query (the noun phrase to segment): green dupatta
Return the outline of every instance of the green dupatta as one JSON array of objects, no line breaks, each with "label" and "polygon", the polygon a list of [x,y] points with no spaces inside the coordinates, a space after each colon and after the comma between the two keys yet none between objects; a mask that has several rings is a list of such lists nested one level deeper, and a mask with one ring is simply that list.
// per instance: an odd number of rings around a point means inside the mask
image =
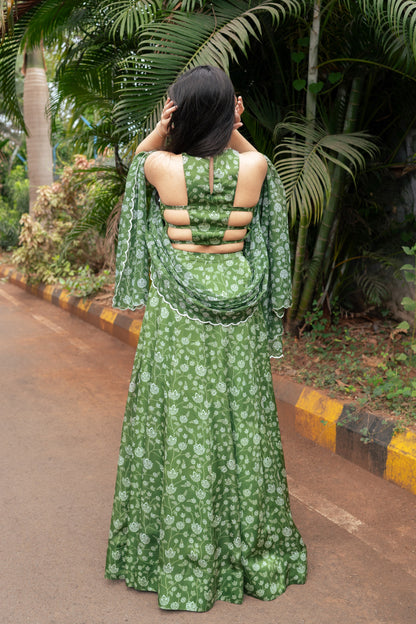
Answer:
[{"label": "green dupatta", "polygon": [[191,276],[180,263],[178,256],[167,235],[156,192],[149,197],[147,193],[144,165],[148,153],[139,153],[134,157],[128,174],[120,220],[116,264],[116,279],[113,306],[120,309],[135,309],[146,305],[149,287],[149,270],[151,265],[152,282],[165,301],[180,314],[200,322],[221,325],[237,324],[246,321],[260,305],[263,310],[268,332],[270,352],[271,357],[282,357],[281,335],[283,311],[291,305],[290,259],[288,223],[283,185],[272,163],[268,159],[268,171],[257,208],[254,213],[249,232],[245,240],[243,252],[251,268],[252,280],[244,294],[236,297],[219,297],[195,284]]}]

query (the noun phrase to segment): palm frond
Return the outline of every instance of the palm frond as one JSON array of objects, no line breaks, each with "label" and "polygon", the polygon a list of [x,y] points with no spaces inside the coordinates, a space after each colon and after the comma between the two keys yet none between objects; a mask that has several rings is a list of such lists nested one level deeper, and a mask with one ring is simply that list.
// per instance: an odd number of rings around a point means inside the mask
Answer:
[{"label": "palm frond", "polygon": [[62,0],[14,0],[13,5],[13,29],[9,29],[5,34],[2,28],[2,33],[4,37],[0,47],[0,86],[3,97],[5,114],[23,129],[25,128],[22,112],[20,108],[16,91],[16,65],[19,52],[23,50],[24,46],[32,47],[38,45],[42,39],[50,38],[56,40],[61,40],[62,34],[66,28],[71,29],[70,15],[81,7],[84,13],[87,5],[92,6],[96,3],[92,0],[74,0],[70,3],[62,2]]},{"label": "palm frond", "polygon": [[[70,115],[66,115],[68,129],[74,130],[81,117],[85,116],[94,127],[89,133],[82,123],[78,127],[74,139],[80,146],[85,145],[91,148],[101,149],[107,145],[115,145],[119,140],[119,133],[112,117],[112,111],[115,101],[115,94],[117,86],[117,69],[119,60],[124,57],[130,48],[123,42],[115,42],[107,33],[92,31],[82,39],[77,39],[69,46],[65,50],[63,58],[56,71],[55,79],[57,88],[51,98],[51,115],[53,119],[66,107]],[[111,132],[107,131],[111,123]]]},{"label": "palm frond", "polygon": [[0,0],[0,28],[3,41],[6,31],[13,32],[14,24],[14,19],[13,10],[14,8],[13,3],[11,3],[6,0]]},{"label": "palm frond", "polygon": [[[84,213],[68,234],[66,238],[66,244],[69,244],[86,232],[92,230],[105,237],[108,218],[123,194],[125,180],[121,178],[117,171],[114,167],[96,167],[88,170],[89,184],[85,204],[85,209]],[[101,177],[97,180],[97,174],[106,177]]]},{"label": "palm frond", "polygon": [[282,120],[282,109],[280,104],[268,94],[266,89],[261,90],[255,86],[251,86],[248,93],[243,95],[245,108],[244,119],[244,125],[247,129],[254,144],[259,151],[272,159],[275,145],[273,141],[273,133],[277,123]]},{"label": "palm frond", "polygon": [[328,198],[331,190],[331,181],[327,165],[314,148],[306,150],[304,144],[296,142],[296,138],[286,138],[275,154],[275,165],[284,185],[292,223],[294,223],[298,214],[303,216],[309,221],[313,217],[316,222],[321,216],[324,203]]},{"label": "palm frond", "polygon": [[279,25],[285,17],[299,15],[305,8],[308,3],[304,0],[282,0],[278,1],[266,0],[258,3],[217,0],[213,0],[203,12],[186,13],[179,11],[174,11],[163,19],[143,26],[138,51],[134,53],[123,63],[118,94],[119,100],[115,108],[115,117],[119,125],[127,128],[126,138],[140,132],[145,133],[158,119],[168,87],[185,71],[197,65],[206,64],[216,65],[227,71],[230,61],[238,62],[238,55],[247,53],[251,41],[260,37],[262,31],[260,15],[267,13]]},{"label": "palm frond", "polygon": [[116,0],[110,3],[106,0],[104,4],[107,6],[106,16],[111,25],[110,30],[110,36],[115,39],[132,38],[142,26],[154,21],[163,4],[161,0]]},{"label": "palm frond", "polygon": [[406,47],[410,50],[413,56],[413,60],[416,59],[416,3],[412,0],[355,0],[360,9],[373,25],[377,24],[384,32],[386,40],[386,49],[392,51],[406,53]]},{"label": "palm frond", "polygon": [[3,111],[6,116],[16,123],[19,128],[25,129],[23,116],[18,99],[16,77],[18,55],[22,47],[22,43],[25,32],[32,15],[34,8],[22,16],[15,24],[12,32],[8,32],[0,46],[0,90],[3,100]]},{"label": "palm frond", "polygon": [[[24,43],[29,47],[38,46],[42,40],[49,45],[56,42],[67,44],[67,33],[71,33],[71,38],[84,36],[92,30],[100,28],[104,30],[106,21],[105,16],[105,10],[97,0],[72,0],[68,2],[60,0],[41,0],[33,14],[25,35]],[[107,2],[107,8],[111,4]]]},{"label": "palm frond", "polygon": [[111,109],[114,98],[114,62],[117,57],[117,49],[113,42],[104,40],[92,42],[77,56],[72,60],[66,58],[65,62],[58,67],[56,75],[57,84],[61,97],[69,98],[77,101],[77,105],[81,108],[92,105],[97,105],[97,99],[102,103],[106,102]]},{"label": "palm frond", "polygon": [[13,36],[14,32],[14,28],[16,21],[32,9],[45,0],[0,0],[0,29],[3,42],[6,33]]},{"label": "palm frond", "polygon": [[166,3],[166,10],[172,11],[178,8],[183,11],[188,12],[194,11],[197,7],[201,9],[211,1],[209,0],[182,0],[179,4],[177,0],[168,0]]},{"label": "palm frond", "polygon": [[357,286],[362,292],[367,302],[371,305],[379,306],[389,297],[389,291],[386,282],[386,276],[379,276],[375,274],[368,274],[361,266],[354,274]]},{"label": "palm frond", "polygon": [[268,132],[273,133],[277,123],[281,121],[283,116],[281,104],[269,95],[266,89],[260,89],[254,86],[247,95],[244,95],[244,102],[245,106],[264,127]]},{"label": "palm frond", "polygon": [[278,124],[276,128],[277,136],[283,132],[291,134],[284,137],[276,148],[274,161],[285,188],[292,223],[296,222],[297,214],[308,220],[320,220],[323,208],[331,193],[331,177],[329,168],[330,162],[344,169],[353,178],[360,169],[365,168],[366,158],[373,157],[377,152],[377,147],[373,138],[368,134],[361,132],[346,134],[330,134],[323,128],[312,124],[303,118],[292,116],[287,120]]}]

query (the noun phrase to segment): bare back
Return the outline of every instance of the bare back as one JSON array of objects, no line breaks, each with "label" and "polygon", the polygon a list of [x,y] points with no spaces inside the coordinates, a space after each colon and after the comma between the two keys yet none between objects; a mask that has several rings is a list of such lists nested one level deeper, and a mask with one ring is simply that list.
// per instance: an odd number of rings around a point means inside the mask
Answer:
[{"label": "bare back", "polygon": [[[190,251],[214,253],[229,253],[235,251],[240,251],[243,247],[243,241],[233,242],[241,235],[234,229],[225,229],[222,245],[196,245],[189,243],[181,244],[180,241],[192,241],[192,231],[183,226],[189,225],[189,215],[185,207],[188,205],[188,196],[183,165],[183,156],[163,151],[158,151],[149,155],[145,164],[145,174],[147,179],[156,189],[162,203],[166,206],[178,207],[183,206],[183,210],[176,208],[165,208],[164,217],[171,225],[168,229],[168,236],[175,241],[171,244],[176,248]],[[234,206],[245,210],[233,210],[229,217],[228,226],[232,228],[244,226],[248,226],[251,221],[253,214],[249,209],[255,207],[258,202],[267,169],[267,162],[261,154],[255,151],[239,154],[239,169],[234,198]],[[214,183],[213,160],[210,159],[210,191],[212,194]],[[180,229],[173,226],[180,226]]]}]

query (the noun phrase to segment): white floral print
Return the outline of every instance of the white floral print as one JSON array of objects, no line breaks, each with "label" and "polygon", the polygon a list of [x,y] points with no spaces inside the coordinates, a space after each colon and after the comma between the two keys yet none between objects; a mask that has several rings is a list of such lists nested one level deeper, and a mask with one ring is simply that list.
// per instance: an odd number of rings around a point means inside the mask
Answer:
[{"label": "white floral print", "polygon": [[[241,604],[244,593],[270,601],[285,591],[287,585],[304,583],[306,576],[306,549],[291,516],[269,360],[269,336],[262,306],[255,304],[244,322],[233,324],[213,324],[190,318],[176,310],[152,283],[149,293],[146,310],[132,373],[124,420],[106,567],[106,578],[123,578],[127,585],[138,590],[157,592],[161,609],[207,611],[217,599]],[[195,254],[180,250],[176,258],[185,274],[211,291],[215,297],[233,291],[243,293],[252,278],[251,267],[244,254]],[[188,195],[206,198],[206,165],[200,159],[184,156]],[[232,203],[235,187],[235,153],[227,150],[224,154],[221,182],[216,181],[217,191],[226,194]],[[207,220],[216,212],[211,205]]]}]

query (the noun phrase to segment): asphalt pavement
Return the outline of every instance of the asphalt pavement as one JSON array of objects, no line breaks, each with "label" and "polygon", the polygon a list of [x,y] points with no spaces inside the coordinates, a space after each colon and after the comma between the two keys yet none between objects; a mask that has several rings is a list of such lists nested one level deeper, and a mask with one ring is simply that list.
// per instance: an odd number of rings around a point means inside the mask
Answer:
[{"label": "asphalt pavement", "polygon": [[243,624],[416,624],[416,508],[414,495],[298,435],[284,412],[279,413],[294,517],[308,547],[309,573],[306,585],[289,587],[284,595],[269,603],[247,597],[241,606],[219,602],[206,614],[160,611],[154,594],[127,589],[123,582],[105,581],[103,574],[121,428],[134,348],[8,283],[0,282],[0,412],[1,420],[0,489],[1,495],[0,622],[6,624],[187,624],[193,622]]}]

